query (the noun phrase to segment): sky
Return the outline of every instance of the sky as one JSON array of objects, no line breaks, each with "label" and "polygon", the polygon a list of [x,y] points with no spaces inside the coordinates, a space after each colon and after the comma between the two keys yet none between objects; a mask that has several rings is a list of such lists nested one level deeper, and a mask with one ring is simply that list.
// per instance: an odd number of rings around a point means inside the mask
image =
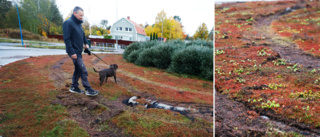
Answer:
[{"label": "sky", "polygon": [[116,22],[117,19],[125,18],[129,15],[131,20],[139,24],[145,25],[147,22],[150,26],[155,23],[157,14],[164,10],[168,17],[179,16],[184,27],[184,32],[192,36],[196,31],[201,24],[204,23],[207,25],[209,31],[213,28],[214,24],[214,0],[153,0],[89,0],[56,0],[56,3],[64,19],[68,16],[75,6],[79,6],[84,9],[84,17],[89,20],[89,24],[100,25],[101,20],[105,19],[109,21],[108,26]]}]

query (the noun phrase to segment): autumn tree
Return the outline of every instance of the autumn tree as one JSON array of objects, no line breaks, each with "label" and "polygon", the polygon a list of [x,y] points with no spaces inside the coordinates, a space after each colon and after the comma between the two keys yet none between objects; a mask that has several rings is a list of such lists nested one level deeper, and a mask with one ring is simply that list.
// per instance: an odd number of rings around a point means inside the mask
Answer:
[{"label": "autumn tree", "polygon": [[162,37],[169,39],[183,39],[185,35],[184,35],[182,23],[177,21],[172,17],[167,17],[166,13],[163,10],[159,13],[158,13],[155,19],[155,24],[147,26],[145,29],[146,34],[149,36],[153,33],[157,33],[155,34],[159,37],[163,36]]},{"label": "autumn tree", "polygon": [[209,34],[207,26],[205,23],[202,23],[198,28],[199,29],[195,32],[194,36],[194,39],[199,39],[206,40],[208,37],[208,32]]},{"label": "autumn tree", "polygon": [[38,28],[44,30],[40,32],[52,33],[51,32],[52,25],[53,26],[62,26],[63,21],[62,16],[57,7],[55,0],[23,0],[21,3],[22,10],[21,13],[21,18],[25,18],[28,20],[24,22],[23,22],[25,29],[35,32],[39,32]]},{"label": "autumn tree", "polygon": [[83,20],[82,27],[85,34],[85,36],[89,36],[90,34],[90,25],[89,21],[85,18]]}]

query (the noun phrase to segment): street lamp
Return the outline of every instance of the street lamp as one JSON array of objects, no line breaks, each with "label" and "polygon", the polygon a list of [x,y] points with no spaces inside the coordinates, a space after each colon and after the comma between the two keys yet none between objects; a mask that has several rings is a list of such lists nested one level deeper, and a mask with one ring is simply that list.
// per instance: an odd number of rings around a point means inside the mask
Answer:
[{"label": "street lamp", "polygon": [[[118,0],[116,2],[116,21],[118,21]],[[118,41],[118,37],[119,36],[115,35],[116,39],[116,43],[115,48],[117,51]],[[116,35],[118,33],[117,31]],[[116,27],[117,27],[117,26],[116,25]]]},{"label": "street lamp", "polygon": [[[20,20],[19,12],[18,7],[16,2],[12,0],[9,0],[7,1],[11,1],[15,3],[16,5],[18,17],[19,22],[20,32],[21,37],[22,47],[24,45],[23,40],[22,32]],[[26,48],[26,45],[25,46]]]}]

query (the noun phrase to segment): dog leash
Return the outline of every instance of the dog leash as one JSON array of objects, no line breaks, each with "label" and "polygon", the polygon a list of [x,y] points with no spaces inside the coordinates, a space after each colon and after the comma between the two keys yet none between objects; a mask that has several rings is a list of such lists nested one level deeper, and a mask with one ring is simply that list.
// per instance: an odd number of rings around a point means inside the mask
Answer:
[{"label": "dog leash", "polygon": [[90,53],[93,54],[95,56],[107,65],[109,65],[107,63],[102,60],[102,59],[92,52]]},{"label": "dog leash", "polygon": [[106,64],[107,66],[108,64],[107,63],[102,60],[102,59],[92,52],[87,48],[85,48],[84,53],[87,53],[89,55],[93,54],[95,56],[100,60]]}]

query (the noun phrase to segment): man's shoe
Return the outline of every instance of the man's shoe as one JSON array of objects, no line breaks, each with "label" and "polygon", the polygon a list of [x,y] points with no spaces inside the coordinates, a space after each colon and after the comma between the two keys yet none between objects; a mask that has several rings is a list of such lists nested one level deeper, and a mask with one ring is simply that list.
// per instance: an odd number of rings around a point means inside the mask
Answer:
[{"label": "man's shoe", "polygon": [[70,92],[75,93],[81,94],[85,92],[84,91],[79,89],[78,87],[71,87],[69,90]]},{"label": "man's shoe", "polygon": [[99,91],[91,89],[87,90],[86,91],[86,95],[89,96],[94,96],[98,95]]}]

